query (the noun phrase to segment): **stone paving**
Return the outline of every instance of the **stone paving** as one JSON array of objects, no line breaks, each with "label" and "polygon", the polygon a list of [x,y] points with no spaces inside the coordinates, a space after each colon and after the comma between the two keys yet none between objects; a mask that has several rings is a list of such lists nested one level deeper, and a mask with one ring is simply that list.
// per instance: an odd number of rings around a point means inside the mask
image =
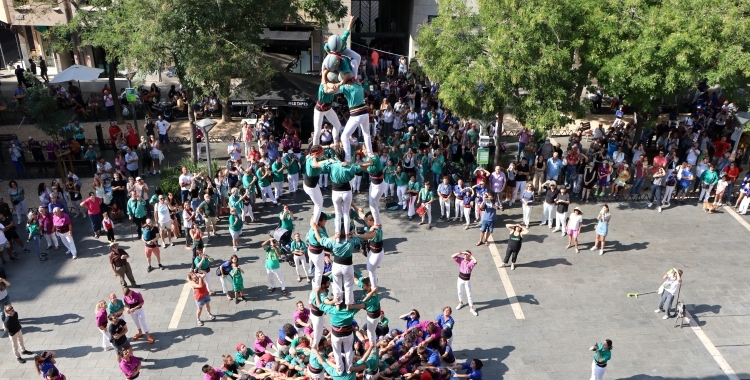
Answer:
[{"label": "stone paving", "polygon": [[[594,240],[593,221],[600,205],[581,205],[586,223],[580,238],[582,253],[564,249],[567,240],[538,225],[542,209],[538,205],[531,214],[535,222],[521,250],[516,271],[506,269],[525,316],[522,321],[515,318],[488,247],[474,247],[479,232],[476,226],[465,232],[461,224],[438,221],[438,207],[433,207],[433,227],[431,231],[406,218],[406,213],[385,211],[384,223],[386,255],[380,267],[382,305],[393,327],[404,327],[396,317],[416,307],[424,318],[435,318],[444,306],[456,307],[456,266],[449,255],[470,248],[480,261],[472,277],[474,300],[480,316],[474,318],[466,308],[453,313],[456,320],[454,346],[459,362],[472,358],[485,360],[484,379],[588,379],[592,355],[587,349],[595,342],[610,338],[615,344],[606,379],[723,379],[727,378],[690,327],[676,328],[674,318],[666,321],[654,313],[661,276],[671,267],[683,268],[685,281],[680,298],[690,305],[696,321],[741,379],[750,379],[750,288],[748,277],[747,230],[725,210],[708,216],[695,203],[667,208],[660,214],[641,203],[613,204],[608,247],[604,256],[588,250]],[[147,273],[142,244],[133,240],[127,223],[115,227],[122,247],[129,251],[136,280],[142,285],[148,324],[156,341],[152,346],[141,340],[134,344],[137,355],[146,358],[141,379],[200,379],[202,364],[220,365],[221,354],[232,353],[237,342],[252,343],[254,332],[261,330],[274,337],[281,324],[289,322],[297,300],[306,299],[311,287],[305,282],[297,283],[293,267],[281,266],[290,295],[268,294],[260,245],[276,222],[277,207],[257,207],[262,223],[246,226],[239,253],[250,301],[236,305],[220,295],[213,297],[212,307],[218,319],[196,327],[191,293],[175,330],[168,327],[185,283],[190,253],[179,245],[162,250],[166,270]],[[121,295],[120,285],[108,268],[106,239],[93,239],[87,219],[76,219],[75,226],[80,259],[74,261],[60,251],[50,251],[50,261],[40,263],[32,254],[21,254],[22,260],[7,265],[12,302],[20,315],[27,348],[33,351],[56,350],[59,369],[71,379],[122,379],[112,352],[101,350],[101,337],[94,325],[94,305],[113,291]],[[9,339],[3,337],[0,343],[0,379],[28,379],[39,378],[31,362],[19,364],[12,358]],[[292,203],[297,229],[305,232],[311,204],[304,193],[283,200]],[[210,243],[207,251],[213,258],[225,260],[232,254],[225,221],[221,223],[221,236]],[[497,224],[521,221],[518,204],[499,215]],[[493,233],[501,256],[505,253],[506,232],[500,227]],[[355,255],[356,269],[364,270],[363,256]],[[627,293],[643,293],[638,299],[625,297]],[[355,200],[363,206],[366,199],[360,195]],[[330,209],[329,193],[323,193]],[[217,279],[210,286],[220,288]]]}]

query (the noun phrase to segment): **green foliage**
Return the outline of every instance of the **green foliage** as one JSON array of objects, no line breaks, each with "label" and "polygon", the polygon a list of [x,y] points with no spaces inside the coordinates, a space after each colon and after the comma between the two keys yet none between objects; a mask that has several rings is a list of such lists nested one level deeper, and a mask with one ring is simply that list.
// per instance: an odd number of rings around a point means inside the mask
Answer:
[{"label": "green foliage", "polygon": [[[204,173],[206,176],[208,172],[206,162],[193,162],[191,158],[183,158],[174,166],[163,168],[160,177],[160,182],[158,185],[164,193],[171,192],[174,194],[180,194],[179,177],[183,166],[187,168],[189,173]],[[211,160],[211,166],[212,172],[214,175],[225,165],[221,162],[216,160]]]},{"label": "green foliage", "polygon": [[610,94],[626,94],[624,102],[645,110],[654,109],[662,98],[670,105],[676,95],[681,95],[701,81],[706,79],[709,85],[720,84],[727,96],[734,99],[738,88],[746,88],[750,77],[750,13],[750,2],[730,0],[705,1],[694,0],[669,1],[665,0],[603,0],[593,4],[591,13],[593,38],[585,40],[585,44],[590,46],[588,55],[583,57],[592,63],[592,75],[599,80]]},{"label": "green foliage", "polygon": [[439,1],[438,17],[420,28],[418,39],[422,67],[429,77],[441,84],[440,96],[446,107],[454,110],[458,115],[477,118],[509,110],[521,124],[534,128],[549,128],[555,125],[563,125],[570,121],[570,116],[581,116],[586,112],[578,96],[588,82],[586,66],[573,70],[575,50],[582,47],[585,29],[582,25],[586,12],[579,2],[571,1],[554,2],[546,0],[519,1],[515,0],[478,0],[478,11],[471,9],[464,0]]},{"label": "green foliage", "polygon": [[65,111],[58,108],[57,100],[41,82],[32,73],[26,72],[25,77],[30,86],[26,90],[26,104],[28,107],[27,112],[35,120],[35,127],[56,140],[64,137],[68,137],[72,136],[72,131],[64,131],[62,128],[68,124],[70,114]]}]

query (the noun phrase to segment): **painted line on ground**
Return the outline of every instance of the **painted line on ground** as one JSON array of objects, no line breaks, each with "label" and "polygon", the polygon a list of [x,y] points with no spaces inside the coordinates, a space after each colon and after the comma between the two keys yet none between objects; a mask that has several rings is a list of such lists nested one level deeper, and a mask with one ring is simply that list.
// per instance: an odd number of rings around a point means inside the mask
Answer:
[{"label": "painted line on ground", "polygon": [[711,341],[699,325],[695,322],[695,317],[691,314],[692,306],[687,306],[686,315],[689,319],[689,323],[690,327],[719,366],[727,377],[729,380],[740,380],[734,371],[716,347]]},{"label": "painted line on ground", "polygon": [[189,283],[185,283],[178,300],[177,304],[170,322],[168,328],[171,329],[176,329],[178,326],[186,304],[191,292],[191,287]]},{"label": "painted line on ground", "polygon": [[500,277],[516,319],[525,319],[525,317],[519,302],[518,301],[517,296],[511,282],[505,267],[500,267],[503,263],[499,252],[494,241],[494,239],[491,234],[488,239],[490,242],[490,252]]},{"label": "painted line on ground", "polygon": [[729,207],[725,206],[721,208],[723,209],[721,210],[726,211],[731,215],[742,225],[747,229],[750,231],[750,224],[730,206]]}]

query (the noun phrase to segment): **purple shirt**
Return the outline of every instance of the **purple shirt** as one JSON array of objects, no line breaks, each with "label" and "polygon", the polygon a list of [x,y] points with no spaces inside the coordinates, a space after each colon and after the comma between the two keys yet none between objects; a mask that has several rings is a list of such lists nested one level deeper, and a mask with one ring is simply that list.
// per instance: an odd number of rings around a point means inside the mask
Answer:
[{"label": "purple shirt", "polygon": [[127,306],[132,308],[139,304],[144,303],[144,300],[141,294],[138,292],[131,290],[129,296],[123,296],[123,301]]},{"label": "purple shirt", "polygon": [[309,319],[309,311],[306,309],[301,310],[303,311],[297,310],[296,309],[293,315],[293,319],[296,325],[298,319],[304,323],[308,323]]},{"label": "purple shirt", "polygon": [[95,320],[96,318],[96,326],[99,327],[106,327],[107,325],[107,313],[105,309],[100,309],[102,310],[97,310]]},{"label": "purple shirt", "polygon": [[490,182],[490,186],[493,192],[497,193],[501,191],[503,188],[506,182],[506,178],[505,173],[501,171],[498,175],[496,172],[491,173],[490,178],[489,176]]},{"label": "purple shirt", "polygon": [[269,345],[273,345],[273,341],[267,336],[265,336],[263,341],[259,341],[256,339],[254,343],[254,349],[257,355],[261,355],[265,353],[266,349]]},{"label": "purple shirt", "polygon": [[453,260],[457,262],[459,266],[459,270],[461,273],[470,274],[476,264],[473,260],[466,260],[462,257],[455,257]]},{"label": "purple shirt", "polygon": [[141,363],[141,361],[131,354],[128,360],[123,358],[119,365],[120,369],[125,376],[129,378],[134,376],[138,371],[138,367]]},{"label": "purple shirt", "polygon": [[203,380],[216,380],[220,379],[224,377],[224,374],[222,370],[218,368],[213,368],[214,374],[212,375],[208,374],[204,374]]},{"label": "purple shirt", "polygon": [[53,215],[53,223],[55,227],[59,227],[71,224],[71,220],[69,216],[65,213],[61,213],[59,217],[55,215]]},{"label": "purple shirt", "polygon": [[437,324],[433,321],[432,321],[426,320],[428,321],[423,321],[418,324],[417,327],[422,330],[425,334],[428,334],[427,330],[427,326],[431,323],[436,327],[436,329],[434,333],[429,335],[433,338],[434,341],[438,341],[442,334],[442,328]]},{"label": "purple shirt", "polygon": [[524,143],[524,144],[529,142],[530,134],[527,132],[521,132],[519,135],[519,143]]}]

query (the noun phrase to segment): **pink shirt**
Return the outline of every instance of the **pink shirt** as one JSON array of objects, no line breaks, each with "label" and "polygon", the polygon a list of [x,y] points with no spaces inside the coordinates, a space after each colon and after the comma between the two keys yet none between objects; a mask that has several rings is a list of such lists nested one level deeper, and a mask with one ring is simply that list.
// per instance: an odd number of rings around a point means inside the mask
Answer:
[{"label": "pink shirt", "polygon": [[223,372],[221,369],[217,368],[213,368],[214,372],[214,374],[212,375],[208,374],[204,374],[203,380],[218,380],[222,378],[223,376]]},{"label": "pink shirt", "polygon": [[131,290],[129,296],[127,296],[127,295],[123,297],[123,302],[130,307],[134,307],[139,304],[144,303],[144,300],[141,294],[138,292]]},{"label": "pink shirt", "polygon": [[44,215],[40,213],[38,215],[38,219],[42,228],[44,233],[46,234],[50,234],[54,232],[53,215],[48,213]]},{"label": "pink shirt", "polygon": [[254,343],[254,349],[257,355],[261,355],[266,352],[265,351],[266,349],[269,345],[273,345],[273,341],[267,336],[265,336],[263,341],[259,341],[256,339]]},{"label": "pink shirt", "polygon": [[453,260],[457,262],[459,266],[459,270],[461,273],[470,274],[476,264],[473,260],[466,260],[462,257],[458,257],[453,258],[455,259]]},{"label": "pink shirt", "polygon": [[293,315],[293,319],[296,326],[298,319],[305,323],[308,323],[309,319],[309,311],[308,309],[304,309],[301,311],[296,309]]},{"label": "pink shirt", "polygon": [[96,317],[95,315],[96,322],[96,326],[99,327],[106,327],[107,325],[107,314],[106,309],[101,309],[96,312]]},{"label": "pink shirt", "polygon": [[433,321],[426,320],[419,323],[417,326],[420,329],[425,333],[427,333],[427,327],[431,322],[436,328],[436,329],[434,333],[430,335],[435,341],[439,340],[442,334],[442,328],[437,324]]},{"label": "pink shirt", "polygon": [[119,365],[120,369],[125,376],[129,378],[134,376],[138,371],[137,369],[141,362],[135,356],[131,354],[129,359],[122,359]]},{"label": "pink shirt", "polygon": [[96,197],[95,197],[93,201],[91,198],[88,198],[81,203],[88,209],[88,214],[91,215],[98,215],[100,212],[100,205],[101,199]]},{"label": "pink shirt", "polygon": [[70,217],[66,214],[65,213],[61,213],[59,217],[55,215],[53,215],[53,224],[55,227],[59,227],[67,225],[70,225],[71,223]]}]

